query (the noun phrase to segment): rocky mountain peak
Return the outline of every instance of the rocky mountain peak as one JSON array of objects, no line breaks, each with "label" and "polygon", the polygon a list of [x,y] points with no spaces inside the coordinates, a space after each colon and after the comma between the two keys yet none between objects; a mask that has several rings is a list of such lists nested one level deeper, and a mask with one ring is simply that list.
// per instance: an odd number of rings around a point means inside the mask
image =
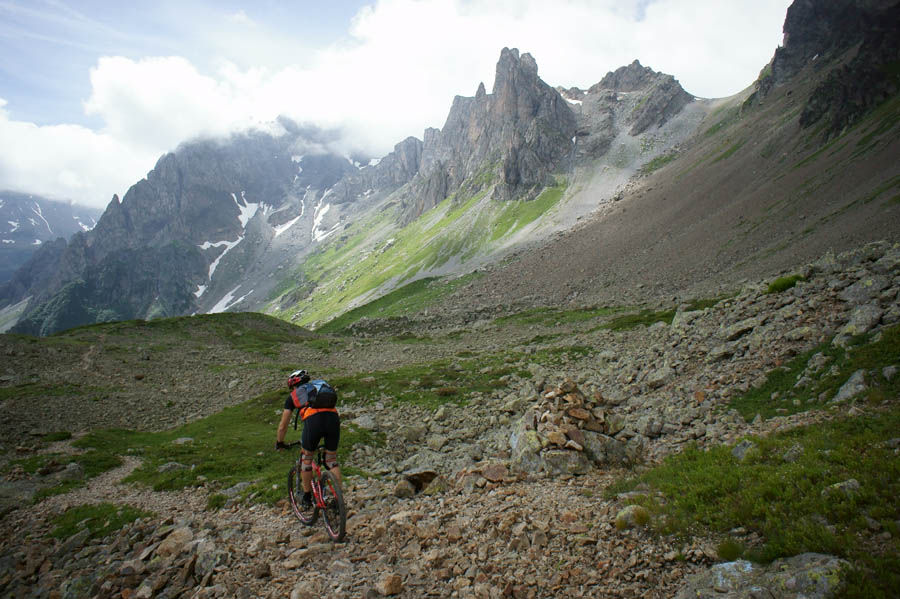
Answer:
[{"label": "rocky mountain peak", "polygon": [[638,90],[644,89],[656,82],[660,74],[653,71],[651,68],[642,66],[636,58],[630,65],[621,67],[614,72],[610,72],[595,86],[604,89],[608,89],[620,92],[632,92]]},{"label": "rocky mountain peak", "polygon": [[900,86],[895,66],[900,58],[900,38],[896,35],[900,24],[900,2],[893,0],[797,0],[788,8],[783,30],[784,34],[783,45],[776,49],[772,60],[757,80],[757,92],[748,100],[750,104],[769,95],[773,90],[791,80],[809,66],[811,75],[820,79],[816,88],[809,97],[801,115],[800,125],[807,128],[827,116],[829,123],[824,129],[826,138],[838,134],[866,112],[896,94]]},{"label": "rocky mountain peak", "polygon": [[479,177],[494,182],[494,198],[505,200],[536,194],[549,180],[549,175],[561,167],[563,161],[570,155],[571,141],[575,131],[575,119],[565,100],[557,92],[538,77],[537,63],[529,53],[521,54],[517,49],[503,48],[498,61],[492,93],[488,95],[482,82],[473,97],[456,96],[443,129],[426,129],[420,171],[406,194],[407,218],[412,219],[436,205],[476,175],[492,173],[494,177]]}]

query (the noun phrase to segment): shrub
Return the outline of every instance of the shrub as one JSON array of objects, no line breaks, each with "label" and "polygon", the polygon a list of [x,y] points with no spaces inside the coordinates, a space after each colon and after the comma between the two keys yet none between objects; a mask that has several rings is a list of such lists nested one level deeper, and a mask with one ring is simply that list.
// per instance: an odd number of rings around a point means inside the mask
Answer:
[{"label": "shrub", "polygon": [[803,277],[799,275],[790,275],[792,276],[781,277],[772,282],[769,286],[766,293],[769,294],[782,292],[795,286],[797,282],[803,280]]}]

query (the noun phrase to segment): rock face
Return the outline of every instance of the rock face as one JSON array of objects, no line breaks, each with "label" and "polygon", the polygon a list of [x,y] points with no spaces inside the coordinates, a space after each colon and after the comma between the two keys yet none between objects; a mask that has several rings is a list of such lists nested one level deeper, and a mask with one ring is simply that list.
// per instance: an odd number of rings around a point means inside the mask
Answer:
[{"label": "rock face", "polygon": [[530,54],[520,54],[517,49],[504,48],[498,61],[492,94],[487,94],[483,84],[478,87],[475,97],[455,97],[443,129],[426,129],[420,170],[406,195],[406,213],[409,220],[425,212],[456,191],[466,182],[468,193],[475,193],[487,184],[499,182],[494,189],[494,197],[503,200],[533,196],[552,181],[550,174],[564,167],[571,154],[576,119],[567,104],[559,94],[539,78],[537,64]]},{"label": "rock face", "polygon": [[585,91],[575,88],[560,91],[570,104],[576,114],[577,126],[575,156],[577,163],[585,163],[595,160],[610,151],[613,141],[624,133],[632,137],[639,136],[654,127],[662,127],[694,99],[672,76],[656,72],[635,60],[629,65],[608,73],[602,80]]},{"label": "rock face", "polygon": [[777,86],[782,85],[808,67],[815,72],[827,71],[826,75],[807,99],[800,118],[801,127],[807,128],[825,119],[825,136],[830,137],[838,134],[869,110],[895,95],[900,87],[893,65],[900,59],[900,38],[896,35],[900,22],[900,3],[894,1],[864,2],[857,0],[801,0],[793,3],[788,9],[784,27],[784,43],[776,51],[771,62],[758,82],[758,97],[763,98]]},{"label": "rock face", "polygon": [[[65,328],[99,321],[174,316],[225,308],[218,301],[235,289],[274,245],[272,240],[295,225],[305,231],[281,237],[292,240],[291,253],[299,252],[334,233],[344,209],[329,210],[335,202],[346,205],[365,199],[366,193],[351,193],[366,183],[399,186],[416,166],[418,151],[415,143],[398,144],[398,151],[387,158],[384,166],[361,170],[336,154],[304,154],[305,147],[315,147],[315,133],[282,120],[285,130],[278,135],[259,132],[236,135],[224,142],[207,140],[189,143],[162,157],[147,177],[130,188],[121,201],[114,196],[94,230],[76,234],[63,250],[58,243],[47,248],[0,290],[0,304],[13,304],[31,295],[32,300],[14,331],[45,335]],[[339,181],[365,171],[356,187],[345,186],[343,196],[325,197]]]},{"label": "rock face", "polygon": [[15,271],[29,260],[39,248],[60,238],[67,239],[77,232],[89,230],[95,226],[103,210],[51,200],[35,195],[0,190],[0,284],[11,279]]}]

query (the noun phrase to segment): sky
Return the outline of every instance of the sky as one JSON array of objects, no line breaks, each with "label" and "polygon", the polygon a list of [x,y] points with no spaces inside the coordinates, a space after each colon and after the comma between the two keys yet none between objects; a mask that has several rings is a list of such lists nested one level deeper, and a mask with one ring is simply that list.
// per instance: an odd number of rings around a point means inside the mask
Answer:
[{"label": "sky", "polygon": [[637,59],[645,66],[674,76],[691,95],[707,98],[728,97],[751,85],[782,41],[782,28],[789,0],[262,0],[251,2],[232,0],[79,0],[0,0],[0,187],[100,207],[147,175],[160,156],[191,139],[268,126],[279,115],[339,131],[332,150],[382,157],[408,135],[422,139],[425,128],[443,126],[454,95],[473,96],[482,81],[490,91],[501,48],[510,46],[535,57],[541,78],[552,86],[589,88],[606,74]]}]

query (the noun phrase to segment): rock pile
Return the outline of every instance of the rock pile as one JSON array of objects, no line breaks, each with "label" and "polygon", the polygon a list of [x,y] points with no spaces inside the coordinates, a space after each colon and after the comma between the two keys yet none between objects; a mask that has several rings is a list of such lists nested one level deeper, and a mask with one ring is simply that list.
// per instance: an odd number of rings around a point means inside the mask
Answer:
[{"label": "rock pile", "polygon": [[515,468],[529,472],[539,471],[583,474],[595,466],[628,466],[640,459],[643,446],[643,437],[625,433],[625,420],[622,414],[616,412],[614,403],[607,402],[598,391],[589,398],[582,393],[575,382],[569,377],[558,387],[542,394],[530,410],[519,420],[510,436],[511,461]]}]

